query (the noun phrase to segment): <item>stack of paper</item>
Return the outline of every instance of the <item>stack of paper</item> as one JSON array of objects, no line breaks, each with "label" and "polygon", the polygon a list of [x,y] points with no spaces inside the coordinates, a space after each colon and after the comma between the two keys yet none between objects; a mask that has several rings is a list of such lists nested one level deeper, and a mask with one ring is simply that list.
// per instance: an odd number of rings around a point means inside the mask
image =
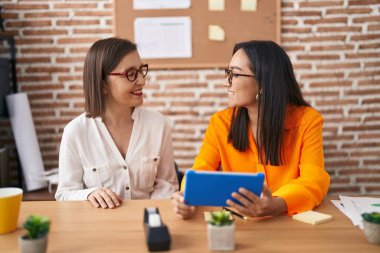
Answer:
[{"label": "stack of paper", "polygon": [[332,203],[352,221],[354,226],[359,226],[363,230],[363,221],[361,215],[366,212],[368,213],[375,212],[380,212],[380,198],[360,197],[349,197],[340,195],[340,200],[331,200]]}]

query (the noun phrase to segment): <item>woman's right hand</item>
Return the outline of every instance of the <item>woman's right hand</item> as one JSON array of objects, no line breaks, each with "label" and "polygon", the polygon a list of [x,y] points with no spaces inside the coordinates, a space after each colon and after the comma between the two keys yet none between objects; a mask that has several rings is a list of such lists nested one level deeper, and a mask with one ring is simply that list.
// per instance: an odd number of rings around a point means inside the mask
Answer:
[{"label": "woman's right hand", "polygon": [[118,196],[111,190],[107,188],[100,188],[88,195],[88,199],[94,207],[110,208],[114,208],[120,206],[122,199]]},{"label": "woman's right hand", "polygon": [[172,196],[172,202],[174,209],[175,212],[177,216],[178,217],[182,219],[187,219],[191,217],[195,212],[195,206],[190,206],[185,204],[183,194],[184,193],[180,191],[176,191]]}]

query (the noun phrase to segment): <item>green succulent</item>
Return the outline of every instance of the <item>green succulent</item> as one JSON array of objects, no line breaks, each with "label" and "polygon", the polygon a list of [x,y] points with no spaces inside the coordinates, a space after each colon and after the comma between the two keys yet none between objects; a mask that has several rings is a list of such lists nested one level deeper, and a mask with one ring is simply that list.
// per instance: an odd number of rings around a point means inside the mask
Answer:
[{"label": "green succulent", "polygon": [[30,239],[36,239],[44,237],[49,231],[50,226],[50,222],[49,218],[41,216],[34,215],[30,215],[22,226],[28,231],[27,236]]},{"label": "green succulent", "polygon": [[378,212],[373,212],[371,213],[364,213],[362,214],[362,218],[366,221],[372,223],[380,224],[380,213]]},{"label": "green succulent", "polygon": [[230,219],[231,215],[229,211],[221,210],[223,211],[217,211],[211,212],[211,221],[210,219],[209,223],[215,226],[224,226],[232,224],[233,220]]}]

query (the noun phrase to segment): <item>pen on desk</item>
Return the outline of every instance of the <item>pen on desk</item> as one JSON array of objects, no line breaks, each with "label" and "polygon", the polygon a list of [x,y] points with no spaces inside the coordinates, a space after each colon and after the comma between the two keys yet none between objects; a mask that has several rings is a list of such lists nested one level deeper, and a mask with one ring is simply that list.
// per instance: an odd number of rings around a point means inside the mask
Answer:
[{"label": "pen on desk", "polygon": [[225,210],[238,217],[244,220],[247,220],[248,218],[230,209],[226,207],[223,207],[223,210]]}]

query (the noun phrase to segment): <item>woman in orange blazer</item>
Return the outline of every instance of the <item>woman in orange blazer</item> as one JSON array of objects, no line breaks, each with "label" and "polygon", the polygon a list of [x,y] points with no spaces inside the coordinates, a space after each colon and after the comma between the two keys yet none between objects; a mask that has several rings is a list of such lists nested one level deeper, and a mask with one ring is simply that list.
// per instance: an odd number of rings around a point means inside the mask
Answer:
[{"label": "woman in orange blazer", "polygon": [[[236,44],[233,51],[233,55],[228,68],[225,72],[229,108],[218,112],[212,116],[200,151],[195,160],[193,169],[197,170],[247,172],[265,172],[265,182],[262,195],[258,196],[243,188],[236,192],[232,193],[232,197],[240,201],[241,205],[231,200],[227,200],[225,204],[234,208],[239,212],[249,217],[266,216],[273,216],[285,213],[290,215],[312,209],[321,203],[329,188],[330,178],[324,169],[324,163],[322,137],[323,117],[304,100],[294,74],[290,59],[282,48],[272,41],[249,41]],[[182,192],[175,192],[172,201],[177,216],[184,219],[191,217],[196,207],[185,205]]]}]

